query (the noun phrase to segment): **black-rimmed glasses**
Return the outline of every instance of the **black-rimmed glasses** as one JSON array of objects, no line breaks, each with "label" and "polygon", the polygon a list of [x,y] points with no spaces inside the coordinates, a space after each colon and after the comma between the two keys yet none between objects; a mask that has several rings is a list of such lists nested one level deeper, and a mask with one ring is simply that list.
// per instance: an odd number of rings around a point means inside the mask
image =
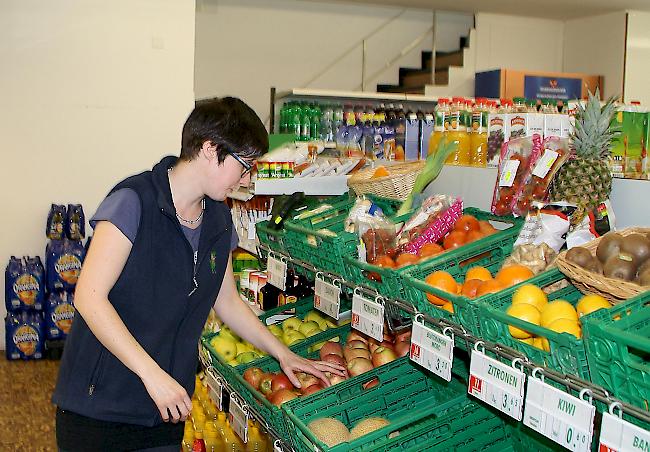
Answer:
[{"label": "black-rimmed glasses", "polygon": [[240,177],[240,178],[244,178],[246,175],[252,171],[254,166],[250,163],[244,160],[239,156],[233,152],[227,151],[227,153],[240,163],[243,167],[244,168]]}]

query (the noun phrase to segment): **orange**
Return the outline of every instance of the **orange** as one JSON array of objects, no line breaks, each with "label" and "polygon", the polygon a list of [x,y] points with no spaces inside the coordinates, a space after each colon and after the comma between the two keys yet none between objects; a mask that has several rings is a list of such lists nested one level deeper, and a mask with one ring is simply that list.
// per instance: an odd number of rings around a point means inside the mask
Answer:
[{"label": "orange", "polygon": [[384,166],[378,166],[375,171],[371,177],[371,179],[388,176],[390,175],[389,173]]},{"label": "orange", "polygon": [[463,231],[454,230],[445,237],[443,241],[443,245],[445,249],[454,249],[459,247],[465,244],[467,240],[467,234]]},{"label": "orange", "polygon": [[[506,314],[536,325],[539,325],[541,316],[539,311],[534,306],[527,304],[519,304],[515,305],[512,305],[507,309]],[[514,326],[509,325],[508,329],[512,337],[519,339],[527,339],[533,337],[532,333]]]},{"label": "orange", "polygon": [[547,327],[557,320],[562,319],[570,320],[576,323],[578,322],[578,315],[574,307],[568,302],[564,300],[556,300],[551,302],[550,302],[545,306],[541,312],[541,326]]},{"label": "orange", "polygon": [[493,279],[491,274],[489,270],[484,267],[480,266],[476,266],[469,269],[466,274],[465,278],[468,280],[477,279],[483,281],[487,281]]},{"label": "orange", "polygon": [[512,302],[513,305],[520,304],[529,304],[535,307],[541,314],[541,312],[548,302],[546,294],[537,286],[531,284],[527,284],[518,288],[513,295]]},{"label": "orange", "polygon": [[462,215],[456,223],[453,229],[466,232],[475,231],[480,231],[480,226],[478,220],[474,216],[470,215]]},{"label": "orange", "polygon": [[443,309],[453,314],[454,312],[453,304],[450,302],[446,302],[440,307]]},{"label": "orange", "polygon": [[377,266],[382,267],[386,267],[393,268],[395,267],[395,263],[390,257],[385,255],[383,255],[376,257],[376,259],[371,264]]},{"label": "orange", "polygon": [[418,253],[421,258],[431,257],[444,252],[444,248],[436,243],[428,243],[423,245]]},{"label": "orange", "polygon": [[467,279],[462,286],[461,294],[469,298],[476,298],[478,289],[483,283],[483,281],[479,279]]},{"label": "orange", "polygon": [[470,243],[481,239],[486,235],[479,230],[474,231],[474,230],[468,232],[466,238],[467,243]]},{"label": "orange", "polygon": [[407,265],[411,265],[415,263],[419,262],[420,258],[417,255],[408,253],[400,253],[395,260],[395,265],[398,267],[402,267]]},{"label": "orange", "polygon": [[529,279],[533,277],[534,273],[527,267],[519,264],[515,264],[513,265],[505,266],[499,271],[495,277],[495,279],[499,280],[505,287],[510,287]]},{"label": "orange", "polygon": [[[431,286],[448,293],[453,294],[457,294],[458,288],[458,284],[450,274],[444,271],[436,271],[426,277],[425,282]],[[433,304],[440,306],[444,305],[448,300],[443,299],[433,294],[427,293],[426,295],[428,300]]]},{"label": "orange", "polygon": [[494,293],[498,292],[506,288],[505,286],[495,279],[491,279],[493,280],[484,281],[479,287],[476,294],[477,298],[487,294]]},{"label": "orange", "polygon": [[489,221],[483,220],[479,221],[479,225],[480,231],[487,235],[493,234],[494,233],[499,231],[489,223]]}]

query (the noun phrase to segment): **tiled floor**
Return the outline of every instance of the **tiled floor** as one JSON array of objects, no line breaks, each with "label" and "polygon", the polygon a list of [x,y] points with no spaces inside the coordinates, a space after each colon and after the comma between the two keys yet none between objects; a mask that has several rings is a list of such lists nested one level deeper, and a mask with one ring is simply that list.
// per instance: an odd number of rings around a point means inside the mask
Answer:
[{"label": "tiled floor", "polygon": [[6,361],[4,350],[0,352],[0,451],[56,451],[54,424],[55,409],[50,400],[56,380],[58,369],[59,361],[42,360],[38,361]]}]

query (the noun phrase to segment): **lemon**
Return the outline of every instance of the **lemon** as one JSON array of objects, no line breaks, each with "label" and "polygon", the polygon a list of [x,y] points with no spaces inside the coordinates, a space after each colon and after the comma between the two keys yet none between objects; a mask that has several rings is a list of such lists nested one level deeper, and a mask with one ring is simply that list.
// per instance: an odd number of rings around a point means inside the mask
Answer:
[{"label": "lemon", "polygon": [[548,303],[547,297],[543,290],[536,286],[531,284],[526,284],[515,291],[512,300],[512,305],[523,304],[529,304],[534,306],[541,312]]},{"label": "lemon", "polygon": [[539,337],[535,337],[533,340],[532,346],[541,350],[549,351],[547,348],[546,350],[544,346],[545,344],[548,349],[548,342],[545,338]]},{"label": "lemon", "polygon": [[611,304],[603,297],[599,295],[591,294],[593,295],[587,295],[581,298],[576,307],[579,317],[589,314],[597,310],[602,309],[607,309],[611,307]]},{"label": "lemon", "polygon": [[578,322],[567,319],[558,319],[551,323],[547,328],[551,330],[560,333],[566,333],[574,335],[578,339],[582,339],[582,333],[581,328]]},{"label": "lemon", "polygon": [[575,308],[568,302],[564,300],[556,300],[551,302],[550,302],[542,309],[541,316],[541,326],[547,327],[556,320],[561,319],[567,319],[576,322],[578,321],[578,315]]},{"label": "lemon", "polygon": [[[511,305],[506,312],[509,315],[536,325],[540,325],[540,312],[534,306],[527,304],[518,304],[516,305]],[[532,337],[532,333],[510,325],[508,328],[511,335],[517,339],[527,339]]]},{"label": "lemon", "polygon": [[451,302],[445,302],[441,307],[442,309],[447,311],[453,314],[454,312],[454,310],[453,306]]},{"label": "lemon", "polygon": [[520,339],[518,340],[529,345],[533,346],[535,338],[531,337],[524,339]]}]

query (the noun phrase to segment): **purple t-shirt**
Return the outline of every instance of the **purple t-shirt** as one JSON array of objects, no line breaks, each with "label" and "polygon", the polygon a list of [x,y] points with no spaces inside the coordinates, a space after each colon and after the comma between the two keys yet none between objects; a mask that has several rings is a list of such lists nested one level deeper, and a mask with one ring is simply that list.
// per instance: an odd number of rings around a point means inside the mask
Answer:
[{"label": "purple t-shirt", "polygon": [[[90,225],[94,229],[97,222],[102,221],[108,221],[114,225],[134,244],[138,231],[141,212],[141,207],[139,198],[136,192],[129,188],[124,188],[116,191],[104,199],[93,216],[90,220]],[[198,250],[200,236],[202,227],[202,222],[197,228],[193,229],[180,224],[184,234],[191,245],[194,252]],[[236,249],[238,245],[238,236],[233,226],[231,240],[231,251]]]}]

